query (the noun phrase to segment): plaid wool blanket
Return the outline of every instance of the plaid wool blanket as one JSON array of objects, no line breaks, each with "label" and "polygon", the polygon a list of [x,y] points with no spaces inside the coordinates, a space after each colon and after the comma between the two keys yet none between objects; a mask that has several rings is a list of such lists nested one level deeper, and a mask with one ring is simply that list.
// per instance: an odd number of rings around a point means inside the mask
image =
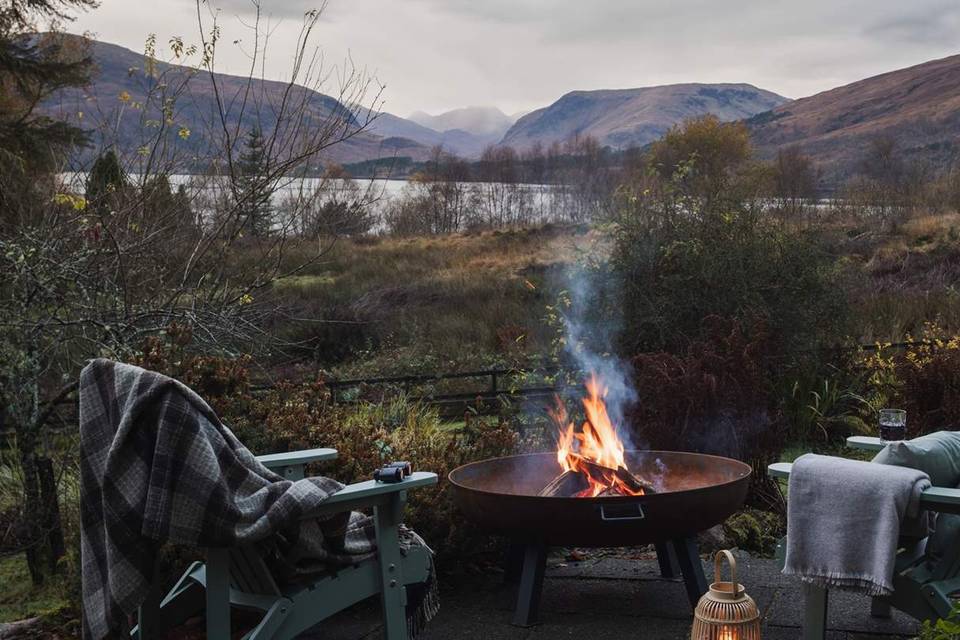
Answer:
[{"label": "plaid wool blanket", "polygon": [[[258,542],[271,551],[289,575],[356,563],[376,552],[374,519],[358,512],[309,519],[311,511],[344,485],[325,477],[312,477],[297,481],[286,480],[261,465],[197,394],[177,380],[133,366],[100,359],[87,364],[80,376],[81,543],[84,638],[94,640],[128,633],[128,619],[149,592],[158,548],[165,543],[202,547],[227,547]],[[408,621],[412,635],[437,611],[436,580],[432,577],[426,586],[411,591]],[[426,545],[411,530],[401,531],[402,545]]]}]

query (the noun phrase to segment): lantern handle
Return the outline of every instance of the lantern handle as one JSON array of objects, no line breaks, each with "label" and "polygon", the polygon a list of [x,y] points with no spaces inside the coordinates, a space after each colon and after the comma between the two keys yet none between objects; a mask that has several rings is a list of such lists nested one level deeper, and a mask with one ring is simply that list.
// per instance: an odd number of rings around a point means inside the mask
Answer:
[{"label": "lantern handle", "polygon": [[721,582],[721,559],[725,557],[730,568],[730,575],[732,586],[732,593],[734,598],[740,597],[741,590],[737,580],[736,564],[736,560],[732,553],[728,550],[722,550],[716,553],[714,562],[715,574],[715,582]]}]

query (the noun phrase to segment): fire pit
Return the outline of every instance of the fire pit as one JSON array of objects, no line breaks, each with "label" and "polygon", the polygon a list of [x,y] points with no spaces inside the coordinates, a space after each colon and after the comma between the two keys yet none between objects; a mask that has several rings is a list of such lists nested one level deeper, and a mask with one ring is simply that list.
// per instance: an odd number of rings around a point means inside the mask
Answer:
[{"label": "fire pit", "polygon": [[659,493],[638,496],[566,497],[539,496],[540,490],[556,476],[556,457],[550,453],[521,455],[490,459],[461,466],[449,474],[458,506],[469,519],[493,532],[521,541],[539,541],[551,546],[621,546],[649,544],[686,537],[722,522],[741,506],[746,495],[751,467],[736,460],[694,453],[648,451],[626,453],[629,469],[657,469]]},{"label": "fire pit", "polygon": [[525,626],[535,623],[548,546],[617,546],[655,544],[662,574],[670,578],[681,572],[692,607],[707,590],[696,544],[696,534],[724,521],[744,504],[752,468],[733,459],[694,453],[651,451],[625,451],[610,422],[602,403],[603,389],[587,385],[591,395],[584,399],[587,418],[580,431],[567,424],[566,413],[559,409],[552,412],[561,430],[556,453],[527,454],[490,459],[461,466],[448,474],[456,501],[466,517],[478,525],[513,540],[514,572],[522,574],[514,623]]}]

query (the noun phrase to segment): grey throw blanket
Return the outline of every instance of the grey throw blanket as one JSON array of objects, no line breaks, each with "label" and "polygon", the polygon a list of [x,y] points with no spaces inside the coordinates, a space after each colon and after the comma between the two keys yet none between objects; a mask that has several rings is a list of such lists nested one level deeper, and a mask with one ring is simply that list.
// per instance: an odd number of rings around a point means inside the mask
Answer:
[{"label": "grey throw blanket", "polygon": [[894,563],[901,522],[906,518],[917,518],[920,512],[920,494],[931,485],[928,474],[911,469],[806,453],[794,462],[789,481],[787,551],[783,573],[800,577],[804,581],[821,586],[854,589],[872,596],[891,594]]},{"label": "grey throw blanket", "polygon": [[[376,552],[374,519],[359,513],[345,513],[323,518],[308,518],[311,511],[344,486],[330,478],[314,477],[292,482],[264,468],[217,417],[209,406],[188,387],[170,378],[137,367],[98,359],[82,370],[80,381],[81,541],[84,638],[98,640],[109,635],[127,633],[127,620],[148,593],[158,547],[163,543],[205,547],[227,547],[257,542],[274,551],[291,571],[356,563]],[[415,593],[420,599],[407,609],[412,632],[437,612],[436,581],[432,577],[429,584]],[[423,543],[412,531],[401,531],[405,546]]]}]

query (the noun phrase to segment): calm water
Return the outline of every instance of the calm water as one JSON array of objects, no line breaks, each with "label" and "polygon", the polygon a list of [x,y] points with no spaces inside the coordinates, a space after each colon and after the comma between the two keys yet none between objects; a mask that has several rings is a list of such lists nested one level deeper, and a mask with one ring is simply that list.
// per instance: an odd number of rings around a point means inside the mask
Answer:
[{"label": "calm water", "polygon": [[[298,199],[315,197],[321,202],[334,199],[356,201],[370,213],[380,215],[398,198],[403,196],[410,182],[406,180],[384,179],[354,179],[284,178],[279,181],[270,199],[276,210],[281,210],[289,203]],[[485,183],[457,183],[471,196],[473,208],[496,207],[506,210],[508,214],[517,214],[521,207],[526,217],[546,222],[557,207],[557,189],[553,185]],[[192,199],[203,210],[206,200],[227,193],[226,183],[214,176],[175,174],[169,176],[172,187],[183,185]],[[64,173],[60,175],[65,190],[79,194],[85,191],[86,173]],[[139,184],[143,177],[137,174],[128,174],[132,183]]]}]

